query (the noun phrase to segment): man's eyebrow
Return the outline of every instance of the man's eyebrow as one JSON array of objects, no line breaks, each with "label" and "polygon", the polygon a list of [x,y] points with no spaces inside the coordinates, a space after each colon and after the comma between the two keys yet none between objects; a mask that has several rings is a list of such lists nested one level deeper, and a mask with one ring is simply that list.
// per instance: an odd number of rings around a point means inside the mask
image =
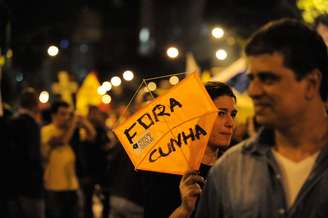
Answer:
[{"label": "man's eyebrow", "polygon": [[264,75],[269,74],[275,74],[271,71],[260,71],[256,73],[255,73],[251,71],[247,71],[247,75],[257,75],[266,74]]},{"label": "man's eyebrow", "polygon": [[257,77],[257,78],[264,79],[266,78],[277,79],[281,76],[277,75],[271,71],[260,71],[262,72],[255,73],[249,72],[247,75],[247,76],[249,79],[253,79]]},{"label": "man's eyebrow", "polygon": [[261,71],[256,74],[261,75],[268,75],[269,74],[270,75],[274,74],[272,75],[276,75],[271,71]]}]

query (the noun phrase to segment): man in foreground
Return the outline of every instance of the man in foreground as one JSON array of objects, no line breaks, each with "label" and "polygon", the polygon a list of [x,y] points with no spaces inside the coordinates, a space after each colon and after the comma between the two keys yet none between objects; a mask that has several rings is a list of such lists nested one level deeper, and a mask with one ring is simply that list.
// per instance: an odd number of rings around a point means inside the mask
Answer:
[{"label": "man in foreground", "polygon": [[318,34],[301,23],[294,20],[286,19],[273,22],[263,27],[252,36],[247,45],[245,51],[247,59],[250,82],[248,91],[254,102],[256,117],[258,123],[264,126],[258,133],[256,138],[245,141],[231,149],[214,165],[209,174],[207,183],[200,199],[196,213],[196,217],[204,218],[209,217],[261,217],[265,218],[278,217],[326,217],[328,213],[328,190],[327,186],[328,176],[328,125],[325,104],[327,97],[328,63],[326,46]]}]

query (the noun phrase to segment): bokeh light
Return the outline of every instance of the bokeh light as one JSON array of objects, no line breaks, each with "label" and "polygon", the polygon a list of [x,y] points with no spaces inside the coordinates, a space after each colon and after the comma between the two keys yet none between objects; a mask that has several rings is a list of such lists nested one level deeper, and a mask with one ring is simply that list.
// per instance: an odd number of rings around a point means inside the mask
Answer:
[{"label": "bokeh light", "polygon": [[155,91],[157,88],[157,86],[155,82],[149,82],[147,86],[147,87],[149,91]]},{"label": "bokeh light", "polygon": [[52,46],[49,47],[47,51],[49,56],[53,56],[52,57],[56,56],[59,52],[59,50],[57,46],[52,45]]},{"label": "bokeh light", "polygon": [[169,82],[171,85],[175,85],[179,83],[179,78],[176,76],[171,76],[169,80]]},{"label": "bokeh light", "polygon": [[112,84],[108,81],[106,81],[102,83],[102,88],[103,86],[106,91],[110,91],[112,88]]},{"label": "bokeh light", "polygon": [[134,75],[132,71],[128,70],[123,73],[123,78],[127,81],[131,81],[134,77]]},{"label": "bokeh light", "polygon": [[39,96],[39,101],[42,103],[47,103],[49,100],[49,93],[46,91],[42,91]]},{"label": "bokeh light", "polygon": [[214,38],[218,39],[223,37],[224,35],[224,31],[223,29],[219,27],[214,27],[216,28],[213,28],[211,33]]},{"label": "bokeh light", "polygon": [[112,100],[110,95],[106,94],[102,96],[102,102],[105,104],[109,104],[111,101]]},{"label": "bokeh light", "polygon": [[121,81],[120,77],[116,76],[115,76],[111,78],[111,84],[114,86],[120,86],[122,81]]},{"label": "bokeh light", "polygon": [[173,59],[178,57],[179,53],[179,50],[175,47],[171,46],[173,47],[169,47],[166,52],[168,57]]},{"label": "bokeh light", "polygon": [[103,86],[99,86],[97,89],[97,93],[100,95],[102,95],[106,94],[107,91],[105,87]]},{"label": "bokeh light", "polygon": [[220,49],[216,51],[216,58],[219,60],[225,60],[226,59],[228,55],[226,51],[224,49]]}]

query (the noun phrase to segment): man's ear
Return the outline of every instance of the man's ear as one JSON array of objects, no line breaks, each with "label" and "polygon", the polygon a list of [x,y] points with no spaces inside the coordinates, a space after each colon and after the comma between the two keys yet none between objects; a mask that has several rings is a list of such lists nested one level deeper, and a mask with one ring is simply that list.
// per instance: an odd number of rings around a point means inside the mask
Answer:
[{"label": "man's ear", "polygon": [[322,78],[321,73],[318,69],[313,69],[309,74],[304,77],[306,83],[305,97],[305,98],[309,100],[314,98],[317,95],[321,96],[320,95],[320,86]]}]

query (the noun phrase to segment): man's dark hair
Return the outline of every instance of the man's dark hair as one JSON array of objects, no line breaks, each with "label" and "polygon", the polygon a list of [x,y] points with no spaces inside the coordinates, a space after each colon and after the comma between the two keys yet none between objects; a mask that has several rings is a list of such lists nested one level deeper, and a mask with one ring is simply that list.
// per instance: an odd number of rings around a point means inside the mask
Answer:
[{"label": "man's dark hair", "polygon": [[317,16],[314,21],[313,23],[313,27],[315,31],[316,30],[320,24],[324,25],[328,27],[328,14],[320,14],[322,15]]},{"label": "man's dark hair", "polygon": [[58,111],[60,107],[68,108],[70,106],[67,102],[60,100],[53,102],[50,109],[50,113],[52,114],[56,114]]},{"label": "man's dark hair", "polygon": [[205,87],[212,100],[214,100],[219,97],[222,96],[228,96],[232,97],[235,101],[236,103],[236,97],[233,92],[231,88],[227,85],[225,83],[214,81],[210,81],[205,84]]},{"label": "man's dark hair", "polygon": [[20,96],[20,106],[23,108],[29,109],[31,110],[36,108],[38,104],[38,96],[35,90],[31,87],[26,87],[22,92]]},{"label": "man's dark hair", "polygon": [[246,56],[255,56],[265,54],[272,54],[276,52],[282,55],[284,59],[284,65],[295,72],[296,79],[300,80],[310,73],[312,70],[317,69],[321,72],[322,79],[321,77],[320,91],[321,99],[325,101],[327,100],[328,86],[328,58],[326,46],[324,42],[318,33],[297,20],[289,19],[283,19],[274,21],[267,24],[254,33],[246,44],[245,51]]}]

